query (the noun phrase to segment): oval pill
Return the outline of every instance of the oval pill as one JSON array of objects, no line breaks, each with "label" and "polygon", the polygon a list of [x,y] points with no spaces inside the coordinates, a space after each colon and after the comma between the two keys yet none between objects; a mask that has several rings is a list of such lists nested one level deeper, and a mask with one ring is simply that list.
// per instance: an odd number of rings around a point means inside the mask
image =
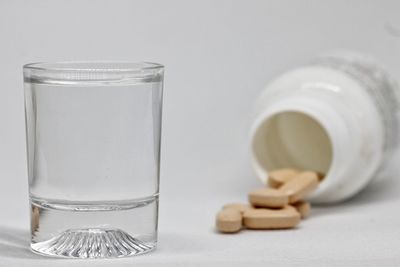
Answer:
[{"label": "oval pill", "polygon": [[249,193],[249,201],[253,206],[260,207],[275,208],[279,208],[283,207],[288,204],[289,200],[288,195],[283,192],[273,188],[267,188],[263,188],[257,189]]},{"label": "oval pill", "polygon": [[289,181],[282,185],[278,190],[285,193],[289,196],[289,203],[294,203],[303,199],[307,195],[313,191],[318,185],[319,180],[318,176],[315,172],[308,171],[300,173],[293,178]]},{"label": "oval pill", "polygon": [[287,182],[300,173],[300,171],[296,169],[290,168],[285,168],[281,169],[278,169],[273,171],[268,174],[268,185],[273,188],[278,188],[282,186],[283,184]]},{"label": "oval pill", "polygon": [[216,226],[218,230],[219,231],[223,233],[234,233],[239,231],[242,227],[242,215],[240,211],[235,209],[227,208],[226,208],[218,212],[218,213],[216,217]]},{"label": "oval pill", "polygon": [[248,210],[244,212],[243,218],[243,222],[246,227],[250,229],[283,229],[292,228],[296,226],[300,221],[300,215],[294,208],[286,205],[283,209],[258,209]]},{"label": "oval pill", "polygon": [[251,205],[242,203],[229,203],[231,204],[227,204],[223,206],[223,209],[234,209],[240,211],[242,215],[246,210],[250,209],[254,209],[253,208]]},{"label": "oval pill", "polygon": [[300,213],[302,219],[308,217],[311,211],[311,206],[309,202],[303,201],[299,201],[293,204],[292,204],[295,209]]}]

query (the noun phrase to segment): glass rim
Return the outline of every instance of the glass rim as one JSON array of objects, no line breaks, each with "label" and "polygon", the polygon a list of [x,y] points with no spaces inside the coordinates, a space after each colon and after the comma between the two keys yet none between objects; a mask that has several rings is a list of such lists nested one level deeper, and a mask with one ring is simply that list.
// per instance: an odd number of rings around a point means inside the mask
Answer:
[{"label": "glass rim", "polygon": [[125,61],[58,61],[54,62],[41,62],[31,63],[23,65],[24,77],[31,82],[43,81],[52,82],[85,82],[110,81],[127,80],[150,79],[163,73],[164,67],[162,64],[142,61],[143,62]]},{"label": "glass rim", "polygon": [[[30,63],[23,65],[23,69],[28,69],[46,71],[86,71],[95,72],[99,71],[103,72],[124,71],[132,71],[151,70],[165,68],[162,64],[152,62],[142,61],[137,62],[131,61],[109,61],[105,60],[93,61],[87,60],[89,61],[66,61],[44,62],[36,62]],[[86,65],[88,66],[90,65],[94,66],[96,65],[101,66],[99,65],[109,66],[106,68],[82,67]],[[119,66],[126,66],[124,67],[117,67]],[[79,67],[73,67],[76,66],[81,66]]]}]

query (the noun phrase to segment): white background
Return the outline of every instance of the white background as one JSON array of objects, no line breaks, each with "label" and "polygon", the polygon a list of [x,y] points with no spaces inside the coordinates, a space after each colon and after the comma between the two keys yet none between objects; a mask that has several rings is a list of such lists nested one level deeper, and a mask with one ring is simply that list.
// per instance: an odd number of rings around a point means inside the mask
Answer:
[{"label": "white background", "polygon": [[[248,190],[259,185],[250,168],[247,138],[253,104],[264,85],[274,76],[319,54],[337,50],[352,50],[372,55],[386,66],[396,77],[400,79],[400,2],[396,1],[195,1],[139,1],[117,0],[111,1],[55,0],[20,1],[0,0],[0,266],[137,266],[215,266],[284,265],[292,263],[303,265],[400,265],[400,184],[396,178],[370,186],[361,195],[341,205],[315,208],[314,215],[292,231],[253,232],[247,231],[232,236],[220,235],[213,231],[214,215],[223,203],[233,201],[244,201]],[[23,103],[22,65],[28,62],[70,60],[101,60],[158,61],[166,65],[162,156],[160,228],[159,249],[153,253],[133,258],[101,261],[53,260],[34,255],[28,250],[29,236],[28,204]]]}]

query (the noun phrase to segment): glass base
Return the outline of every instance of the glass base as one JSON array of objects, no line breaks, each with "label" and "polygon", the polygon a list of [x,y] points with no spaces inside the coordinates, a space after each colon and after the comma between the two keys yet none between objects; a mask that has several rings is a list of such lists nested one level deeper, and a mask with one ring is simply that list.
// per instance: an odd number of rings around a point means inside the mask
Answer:
[{"label": "glass base", "polygon": [[145,244],[134,238],[122,230],[116,229],[81,229],[77,230],[69,230],[47,241],[30,245],[32,250],[37,253],[48,256],[75,258],[110,258],[132,256],[148,252],[152,250],[156,247],[156,244]]},{"label": "glass base", "polygon": [[54,202],[31,197],[32,210],[31,219],[31,250],[42,255],[72,258],[111,258],[131,256],[145,253],[154,249],[157,242],[157,230],[158,196],[150,196],[145,198],[125,201],[93,203],[86,203]]}]

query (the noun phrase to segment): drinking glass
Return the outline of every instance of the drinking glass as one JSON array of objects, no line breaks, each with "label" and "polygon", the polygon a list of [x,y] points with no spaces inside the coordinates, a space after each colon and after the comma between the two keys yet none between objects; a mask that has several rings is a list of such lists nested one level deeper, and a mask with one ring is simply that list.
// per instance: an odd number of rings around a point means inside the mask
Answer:
[{"label": "drinking glass", "polygon": [[108,62],[59,62],[57,63],[33,63],[24,66],[25,107],[26,114],[27,157],[31,214],[31,248],[34,252],[45,255],[73,258],[107,258],[129,256],[148,252],[155,248],[157,239],[160,146],[163,80],[163,65],[154,63]]}]

